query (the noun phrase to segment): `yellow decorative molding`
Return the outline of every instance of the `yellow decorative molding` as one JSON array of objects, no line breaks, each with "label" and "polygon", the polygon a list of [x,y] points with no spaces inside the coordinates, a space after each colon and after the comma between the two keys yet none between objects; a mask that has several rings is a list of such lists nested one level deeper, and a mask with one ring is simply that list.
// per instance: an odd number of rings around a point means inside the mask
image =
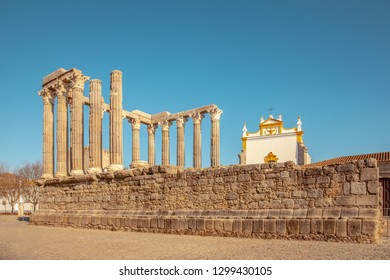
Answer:
[{"label": "yellow decorative molding", "polygon": [[298,131],[296,132],[297,138],[297,142],[299,143],[303,143],[303,136],[302,138],[303,134],[303,131]]},{"label": "yellow decorative molding", "polygon": [[271,152],[269,152],[267,156],[264,159],[264,161],[265,163],[274,162],[276,163],[278,161],[278,157]]},{"label": "yellow decorative molding", "polygon": [[240,138],[242,139],[242,148],[245,152],[246,149],[246,146],[247,138],[245,137]]}]

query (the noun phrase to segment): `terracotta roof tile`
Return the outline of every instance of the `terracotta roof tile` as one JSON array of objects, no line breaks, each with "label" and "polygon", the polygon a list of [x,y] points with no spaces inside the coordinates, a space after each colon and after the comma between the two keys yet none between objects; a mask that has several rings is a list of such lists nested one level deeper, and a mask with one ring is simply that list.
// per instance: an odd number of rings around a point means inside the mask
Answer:
[{"label": "terracotta roof tile", "polygon": [[341,164],[350,162],[354,160],[365,160],[371,158],[375,158],[378,162],[383,161],[390,161],[390,152],[380,152],[382,153],[362,154],[360,155],[346,156],[330,159],[318,162],[305,165],[303,166],[306,167],[319,167],[327,165],[337,164]]}]

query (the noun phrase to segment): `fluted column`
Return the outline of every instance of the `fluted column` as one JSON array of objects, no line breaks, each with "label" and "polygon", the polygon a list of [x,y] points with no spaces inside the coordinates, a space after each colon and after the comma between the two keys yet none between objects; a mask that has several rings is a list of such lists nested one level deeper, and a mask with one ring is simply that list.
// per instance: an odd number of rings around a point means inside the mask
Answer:
[{"label": "fluted column", "polygon": [[210,161],[211,167],[215,167],[220,165],[220,117],[223,111],[217,108],[215,108],[210,112],[211,124],[211,144],[210,153],[211,159]]},{"label": "fluted column", "polygon": [[171,124],[171,122],[169,121],[164,121],[161,123],[162,131],[162,165],[169,165],[170,163],[170,153],[169,134],[169,128]]},{"label": "fluted column", "polygon": [[87,79],[88,78],[80,73],[82,72],[77,72],[72,76],[71,93],[71,157],[71,175],[79,175],[84,174],[83,167],[83,98],[84,84]]},{"label": "fluted column", "polygon": [[185,118],[181,117],[176,120],[177,130],[177,166],[184,168],[185,166],[185,131],[184,133],[185,122],[188,120]]},{"label": "fluted column", "polygon": [[57,165],[55,177],[63,177],[67,176],[67,169],[68,147],[68,113],[67,98],[68,98],[66,89],[62,81],[58,81],[56,85],[56,89],[55,89],[57,97],[57,126],[56,131],[57,153]]},{"label": "fluted column", "polygon": [[140,126],[141,124],[139,120],[135,119],[132,119],[128,121],[131,123],[132,129],[132,163],[138,162],[140,159]]},{"label": "fluted column", "polygon": [[54,97],[51,91],[45,88],[38,93],[42,97],[43,103],[43,148],[42,163],[43,173],[41,177],[45,179],[53,178],[54,170],[54,108],[53,110]]},{"label": "fluted column", "polygon": [[90,88],[89,99],[90,103],[89,118],[89,166],[88,173],[94,173],[102,171],[102,93],[101,86],[102,84],[100,80],[95,79],[90,81]]},{"label": "fluted column", "polygon": [[202,160],[201,135],[201,122],[204,117],[201,113],[197,113],[192,116],[192,117],[194,129],[193,134],[193,167],[196,168],[201,168],[202,166]]},{"label": "fluted column", "polygon": [[122,123],[122,72],[118,70],[111,71],[110,82],[110,164],[108,168],[111,170],[119,170],[123,169],[123,146]]},{"label": "fluted column", "polygon": [[155,131],[157,127],[157,125],[150,124],[152,125],[148,125],[148,130],[147,128],[148,134],[148,162],[149,166],[154,166],[155,164]]}]

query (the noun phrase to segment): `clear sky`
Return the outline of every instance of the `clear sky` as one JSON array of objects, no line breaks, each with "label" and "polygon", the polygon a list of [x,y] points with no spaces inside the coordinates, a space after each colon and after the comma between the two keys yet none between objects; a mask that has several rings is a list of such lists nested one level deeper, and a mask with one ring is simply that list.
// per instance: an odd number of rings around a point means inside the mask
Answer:
[{"label": "clear sky", "polygon": [[[109,74],[116,69],[123,71],[123,108],[129,111],[137,109],[153,114],[163,111],[177,112],[209,104],[217,104],[224,112],[221,118],[221,164],[226,165],[238,163],[237,155],[240,151],[242,128],[245,121],[249,132],[257,131],[260,116],[268,117],[270,105],[275,116],[282,112],[286,128],[296,126],[297,117],[301,116],[305,134],[303,138],[314,162],[338,156],[390,151],[389,107],[390,103],[390,0],[365,0],[290,1],[242,0],[130,1],[120,0],[98,1],[0,0],[0,72],[1,118],[0,160],[14,167],[26,161],[40,160],[42,152],[42,99],[36,94],[40,90],[43,77],[59,68],[77,68],[92,79],[102,79],[104,99],[109,102]],[[209,166],[210,119],[206,117],[203,122],[203,166]],[[129,166],[131,159],[131,126],[126,122],[124,126],[124,164]],[[186,164],[190,167],[192,159],[192,120],[186,124]],[[141,159],[147,160],[147,144],[146,127],[141,127]],[[108,116],[104,118],[104,147],[108,148]],[[157,162],[161,162],[161,133],[157,132]],[[175,145],[176,129],[175,124],[171,128],[171,143]],[[175,164],[175,147],[171,146],[171,162]],[[89,87],[87,83],[84,95],[88,95]]]}]

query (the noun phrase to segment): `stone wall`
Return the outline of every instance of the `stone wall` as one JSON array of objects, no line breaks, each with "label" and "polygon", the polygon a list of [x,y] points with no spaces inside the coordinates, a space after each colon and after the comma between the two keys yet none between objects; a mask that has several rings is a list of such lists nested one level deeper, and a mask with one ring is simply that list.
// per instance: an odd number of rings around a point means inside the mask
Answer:
[{"label": "stone wall", "polygon": [[304,169],[291,162],[247,165],[238,165],[213,168],[184,170],[171,166],[154,166],[149,168],[125,170],[99,174],[75,176],[62,179],[58,178],[41,181],[44,186],[39,210],[31,218],[32,224],[44,224],[104,229],[206,235],[257,237],[262,238],[287,238],[317,240],[329,240],[363,242],[376,242],[381,236],[381,217],[378,167],[374,159],[363,161],[357,161],[346,164]]}]

